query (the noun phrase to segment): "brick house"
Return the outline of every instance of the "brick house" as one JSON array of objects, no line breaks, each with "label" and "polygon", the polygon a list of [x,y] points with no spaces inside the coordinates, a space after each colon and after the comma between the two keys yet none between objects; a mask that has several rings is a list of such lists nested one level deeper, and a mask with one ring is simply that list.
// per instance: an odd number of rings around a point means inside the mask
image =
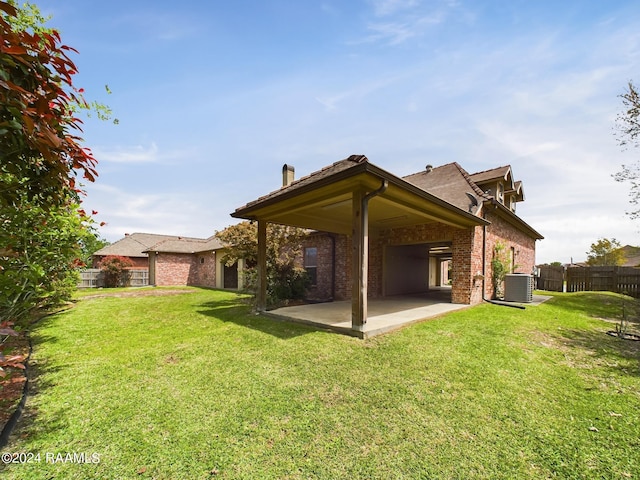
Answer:
[{"label": "brick house", "polygon": [[320,300],[352,299],[352,330],[362,331],[367,320],[367,299],[386,296],[425,293],[450,281],[451,303],[475,304],[493,296],[491,262],[495,245],[500,242],[509,254],[512,270],[517,273],[532,273],[535,263],[535,241],[544,238],[515,213],[516,204],[524,200],[523,183],[514,180],[510,165],[469,175],[457,162],[435,168],[429,165],[423,171],[400,178],[372,164],[363,155],[353,155],[296,181],[291,166],[283,166],[283,187],[237,209],[231,216],[258,222],[259,268],[258,311],[266,308],[266,279],[260,273],[266,266],[266,223],[277,223],[296,226],[314,230],[305,243],[303,262],[315,283],[309,295]]},{"label": "brick house", "polygon": [[127,257],[132,261],[135,269],[144,269],[148,268],[148,255],[143,251],[159,242],[172,238],[178,238],[174,236],[144,233],[134,233],[130,234],[126,233],[124,238],[102,248],[93,254],[93,268],[99,268],[101,262],[104,257],[112,255]]},{"label": "brick house", "polygon": [[242,289],[242,275],[237,274],[244,266],[236,264],[228,267],[221,262],[225,247],[213,236],[208,239],[143,233],[126,234],[124,238],[95,252],[93,256],[93,266],[98,269],[102,259],[110,254],[128,257],[134,264],[134,269],[148,269],[149,284],[159,286],[172,286],[189,285],[219,288]]},{"label": "brick house", "polygon": [[148,254],[149,276],[149,283],[158,286],[191,285],[215,288],[242,289],[242,275],[238,273],[243,270],[243,265],[237,263],[227,267],[221,260],[224,254],[224,245],[213,235],[207,239],[200,239],[179,237],[162,241],[145,250],[144,253]]}]

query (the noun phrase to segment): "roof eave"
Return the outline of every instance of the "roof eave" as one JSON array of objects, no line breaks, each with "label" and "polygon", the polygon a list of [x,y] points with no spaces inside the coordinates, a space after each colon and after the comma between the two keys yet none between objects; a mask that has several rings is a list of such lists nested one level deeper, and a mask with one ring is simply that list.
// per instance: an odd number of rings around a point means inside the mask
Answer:
[{"label": "roof eave", "polygon": [[230,215],[234,218],[240,218],[250,220],[258,220],[258,211],[281,202],[286,201],[343,180],[347,180],[356,176],[369,173],[381,180],[386,180],[392,184],[439,206],[454,212],[465,219],[469,223],[476,225],[486,225],[490,223],[482,218],[461,209],[433,195],[411,183],[404,180],[379,167],[368,162],[356,163],[351,167],[300,187],[284,191],[272,197],[267,198],[262,201],[256,201],[238,209]]},{"label": "roof eave", "polygon": [[493,206],[495,211],[504,219],[526,233],[533,238],[537,240],[541,240],[545,238],[538,232],[508,208],[494,198],[492,198],[484,203],[487,205]]}]

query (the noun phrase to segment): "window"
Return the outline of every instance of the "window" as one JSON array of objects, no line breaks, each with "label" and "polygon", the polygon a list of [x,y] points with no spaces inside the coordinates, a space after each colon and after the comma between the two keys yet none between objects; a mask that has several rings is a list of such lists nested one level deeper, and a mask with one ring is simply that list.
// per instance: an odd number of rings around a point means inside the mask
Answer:
[{"label": "window", "polygon": [[304,250],[304,267],[308,274],[312,285],[313,286],[317,285],[317,247],[306,247]]},{"label": "window", "polygon": [[200,264],[204,264],[205,263],[205,259],[204,257],[200,257]]},{"label": "window", "polygon": [[497,190],[497,200],[502,203],[504,203],[504,187],[502,183],[498,183]]}]

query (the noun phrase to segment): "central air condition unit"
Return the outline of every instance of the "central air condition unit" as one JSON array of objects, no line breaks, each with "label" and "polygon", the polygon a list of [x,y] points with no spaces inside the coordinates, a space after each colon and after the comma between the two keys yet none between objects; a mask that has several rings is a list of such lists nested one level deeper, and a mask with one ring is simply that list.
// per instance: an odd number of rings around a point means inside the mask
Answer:
[{"label": "central air condition unit", "polygon": [[506,274],[504,282],[504,301],[531,303],[533,300],[534,279],[532,275],[522,274]]}]

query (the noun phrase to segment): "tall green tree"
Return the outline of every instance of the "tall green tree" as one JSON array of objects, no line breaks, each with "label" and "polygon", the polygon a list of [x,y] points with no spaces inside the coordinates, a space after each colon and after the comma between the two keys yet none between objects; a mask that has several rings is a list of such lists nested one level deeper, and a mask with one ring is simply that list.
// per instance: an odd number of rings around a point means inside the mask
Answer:
[{"label": "tall green tree", "polygon": [[601,238],[596,242],[591,244],[590,250],[587,252],[587,264],[591,266],[618,266],[625,263],[625,257],[624,253],[621,249],[621,245],[615,238],[609,239],[605,238]]},{"label": "tall green tree", "polygon": [[90,108],[83,96],[83,90],[75,87],[72,80],[78,69],[68,55],[76,51],[61,43],[60,33],[40,25],[44,20],[35,6],[28,4],[19,10],[13,3],[0,0],[0,304],[0,324],[19,323],[27,320],[36,309],[53,305],[68,298],[76,283],[75,269],[80,263],[83,243],[94,233],[92,219],[81,207],[81,181],[93,182],[97,175],[95,158],[81,143],[81,120],[75,115],[78,105]]},{"label": "tall green tree", "polygon": [[[624,149],[628,148],[629,146],[636,147],[640,146],[640,95],[636,86],[630,81],[627,86],[627,90],[620,96],[623,106],[623,111],[616,117],[617,136],[619,145]],[[634,163],[627,165],[622,165],[622,169],[613,176],[616,181],[630,184],[629,202],[634,206],[632,210],[626,213],[635,220],[640,218],[640,161],[636,160]]]}]

